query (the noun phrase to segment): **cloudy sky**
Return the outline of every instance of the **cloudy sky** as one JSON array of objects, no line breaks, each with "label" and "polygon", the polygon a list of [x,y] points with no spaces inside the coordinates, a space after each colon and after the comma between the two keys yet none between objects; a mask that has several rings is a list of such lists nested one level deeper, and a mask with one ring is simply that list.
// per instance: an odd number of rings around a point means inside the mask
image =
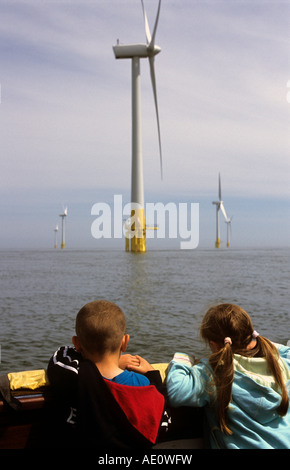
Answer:
[{"label": "cloudy sky", "polygon": [[[145,202],[197,202],[200,210],[200,247],[213,248],[215,237],[215,208],[211,202],[217,198],[219,171],[222,179],[222,195],[228,214],[232,217],[232,246],[238,248],[250,246],[289,246],[290,242],[290,1],[286,0],[210,0],[162,0],[156,43],[163,49],[155,60],[163,156],[163,181],[160,176],[157,130],[153,97],[147,60],[141,60],[143,145]],[[111,203],[115,194],[121,194],[125,203],[129,201],[131,181],[131,65],[129,60],[115,60],[112,48],[118,38],[121,43],[145,43],[144,22],[140,0],[0,1],[0,82],[1,86],[0,127],[1,170],[0,175],[0,250],[29,248],[52,249],[54,241],[54,230],[64,206],[68,206],[67,231],[67,248],[99,248],[102,244],[91,236],[92,206],[97,202]],[[151,31],[154,24],[158,0],[144,0]],[[226,227],[222,223],[222,240],[225,245]]]}]

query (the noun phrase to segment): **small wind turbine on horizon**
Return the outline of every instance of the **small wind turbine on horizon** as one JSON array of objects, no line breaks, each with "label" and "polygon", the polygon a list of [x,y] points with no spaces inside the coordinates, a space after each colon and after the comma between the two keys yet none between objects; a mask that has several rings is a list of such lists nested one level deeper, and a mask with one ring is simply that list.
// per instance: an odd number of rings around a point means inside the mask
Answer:
[{"label": "small wind turbine on horizon", "polygon": [[216,238],[215,247],[218,248],[220,247],[220,230],[219,215],[219,211],[221,210],[227,223],[229,220],[226,213],[221,196],[221,180],[220,175],[219,173],[218,186],[218,196],[219,200],[217,201],[213,201],[212,204],[216,205]]},{"label": "small wind turbine on horizon", "polygon": [[63,214],[58,215],[62,218],[62,236],[61,249],[64,249],[65,247],[65,218],[67,215],[67,206],[64,210]]},{"label": "small wind turbine on horizon", "polygon": [[55,234],[55,242],[54,247],[56,250],[57,246],[57,236],[58,230],[58,226],[57,224],[54,230]]},{"label": "small wind turbine on horizon", "polygon": [[[140,58],[149,58],[150,72],[154,98],[157,122],[159,144],[161,175],[162,177],[162,157],[160,131],[155,75],[154,62],[155,57],[161,50],[159,46],[155,45],[155,38],[159,17],[161,0],[159,0],[157,12],[152,37],[149,28],[146,12],[144,7],[143,0],[141,0],[145,24],[146,44],[121,44],[117,43],[113,48],[116,59],[131,59],[132,63],[132,163],[131,186],[131,227],[134,231],[134,235],[131,239],[131,252],[146,252],[146,231],[144,207],[143,161],[142,150],[141,109],[141,87],[140,64]],[[129,238],[126,236],[126,251],[129,251]],[[133,204],[138,204],[138,208],[133,209]]]}]

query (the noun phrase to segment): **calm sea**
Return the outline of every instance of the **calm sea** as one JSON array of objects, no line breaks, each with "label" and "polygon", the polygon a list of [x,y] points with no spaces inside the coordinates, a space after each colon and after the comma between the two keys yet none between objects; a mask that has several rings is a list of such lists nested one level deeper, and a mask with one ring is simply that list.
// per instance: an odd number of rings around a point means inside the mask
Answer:
[{"label": "calm sea", "polygon": [[71,344],[76,313],[85,304],[95,299],[106,299],[116,302],[125,311],[130,337],[128,352],[140,354],[152,362],[168,362],[175,351],[187,352],[199,357],[209,352],[200,337],[199,328],[202,317],[209,305],[218,302],[231,302],[239,304],[251,314],[255,329],[274,341],[286,344],[290,338],[289,313],[290,249],[263,249],[255,250],[213,249],[186,251],[153,251],[140,255],[118,251],[82,251],[56,250],[52,251],[0,252],[0,292],[1,296],[0,337],[1,353],[0,374],[16,371],[45,368],[50,357],[59,345]]}]

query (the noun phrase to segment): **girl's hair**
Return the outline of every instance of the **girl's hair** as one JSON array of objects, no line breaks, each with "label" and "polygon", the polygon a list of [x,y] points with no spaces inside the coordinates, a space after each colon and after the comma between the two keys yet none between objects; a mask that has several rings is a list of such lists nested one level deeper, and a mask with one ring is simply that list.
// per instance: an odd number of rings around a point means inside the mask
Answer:
[{"label": "girl's hair", "polygon": [[[282,398],[277,411],[282,417],[286,414],[288,409],[289,400],[286,388],[284,383],[280,366],[278,362],[279,354],[276,347],[267,339],[259,335],[256,339],[256,346],[251,349],[246,349],[253,339],[253,326],[249,315],[239,306],[232,304],[220,304],[209,309],[206,314],[202,322],[201,329],[201,335],[203,339],[209,342],[214,342],[217,347],[217,351],[211,354],[209,361],[214,373],[214,378],[217,391],[217,410],[221,431],[228,434],[232,433],[227,423],[227,413],[232,396],[232,384],[234,376],[233,359],[233,354],[238,354],[250,357],[264,357],[273,376],[282,393]],[[225,338],[230,338],[230,341],[225,342]]]}]

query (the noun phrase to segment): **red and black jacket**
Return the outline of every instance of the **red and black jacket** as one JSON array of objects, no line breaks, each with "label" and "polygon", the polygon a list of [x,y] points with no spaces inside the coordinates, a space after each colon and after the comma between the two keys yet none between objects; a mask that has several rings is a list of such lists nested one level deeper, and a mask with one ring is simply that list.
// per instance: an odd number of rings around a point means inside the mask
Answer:
[{"label": "red and black jacket", "polygon": [[151,371],[146,374],[150,381],[150,386],[131,386],[123,385],[104,379],[93,362],[86,360],[71,347],[62,347],[54,354],[49,363],[47,372],[50,383],[66,415],[66,422],[73,424],[77,445],[84,448],[109,448],[138,449],[150,448],[166,434],[170,420],[166,407],[165,388],[162,383],[159,371]]}]

